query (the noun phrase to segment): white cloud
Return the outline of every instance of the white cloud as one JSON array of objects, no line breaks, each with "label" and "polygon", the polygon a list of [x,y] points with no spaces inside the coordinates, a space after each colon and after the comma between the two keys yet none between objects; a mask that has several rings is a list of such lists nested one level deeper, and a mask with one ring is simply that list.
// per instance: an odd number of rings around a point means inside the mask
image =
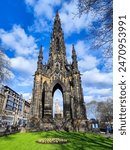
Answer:
[{"label": "white cloud", "polygon": [[18,71],[21,71],[21,73],[27,73],[32,75],[35,72],[37,63],[36,64],[38,53],[37,46],[35,38],[32,36],[27,35],[23,28],[17,25],[14,25],[12,29],[13,30],[8,31],[8,32],[2,29],[0,29],[0,37],[2,44],[3,45],[9,49],[13,51],[14,51],[15,56],[14,58],[10,58],[11,66],[14,69]]},{"label": "white cloud", "polygon": [[76,52],[78,57],[81,58],[79,57],[83,58],[84,54],[85,56],[88,50],[88,46],[87,48],[85,41],[79,41],[81,40],[77,41],[77,43],[75,45]]},{"label": "white cloud", "polygon": [[82,78],[83,84],[88,85],[90,85],[93,86],[91,85],[96,86],[112,86],[113,79],[112,76],[112,72],[108,73],[102,72],[96,68],[93,69],[89,71],[84,72]]},{"label": "white cloud", "polygon": [[25,93],[21,92],[23,96],[24,99],[27,100],[31,99],[32,95],[32,93]]},{"label": "white cloud", "polygon": [[15,70],[21,71],[25,73],[34,74],[34,73],[36,70],[36,64],[37,66],[36,60],[32,59],[34,58],[28,59],[27,59],[23,57],[19,57],[21,56],[13,58],[10,59],[12,68],[17,69]]},{"label": "white cloud", "polygon": [[[99,61],[96,57],[89,54],[86,53],[88,53],[88,49],[89,49],[86,44],[85,41],[83,41],[79,40],[75,45],[75,49],[77,54],[78,60],[78,65],[81,72],[85,71],[89,69],[89,70],[95,68],[99,63]],[[67,54],[68,58],[67,56],[69,62],[71,61],[72,53],[72,45],[68,44],[66,44],[67,53],[68,55]]]},{"label": "white cloud", "polygon": [[87,92],[87,95],[103,95],[101,96],[109,95],[107,96],[112,95],[112,89],[110,88],[103,88],[89,87],[85,87],[84,90],[86,94]]},{"label": "white cloud", "polygon": [[94,101],[98,101],[99,102],[108,100],[108,99],[113,97],[111,96],[105,96],[97,95],[99,96],[92,95],[88,95],[90,96],[84,96],[84,101],[86,104],[94,100]]},{"label": "white cloud", "polygon": [[74,44],[74,45],[77,55],[78,58],[83,58],[86,54],[88,50],[88,47],[86,46],[85,41],[78,40],[75,44],[73,43],[71,44],[66,44],[67,54],[70,56],[72,56],[72,44]]},{"label": "white cloud", "polygon": [[[88,30],[88,28],[91,28],[91,24],[94,19],[98,19],[98,17],[96,14],[96,18],[93,12],[87,14],[82,14],[82,15],[80,18],[78,14],[77,0],[73,0],[69,2],[69,1],[53,0],[25,0],[26,5],[30,8],[32,8],[35,18],[34,24],[31,28],[36,32],[36,31],[39,32],[42,30],[42,31],[46,31],[46,28],[44,28],[49,26],[45,26],[48,24],[48,21],[52,21],[54,16],[55,16],[55,7],[57,6],[61,6],[61,8],[59,11],[60,16],[62,25],[63,25],[63,29],[66,34],[66,35],[70,35],[74,32],[80,33],[79,32],[83,29]],[[42,21],[43,19],[44,21],[44,22]],[[40,29],[39,27],[40,25]]]},{"label": "white cloud", "polygon": [[17,78],[16,81],[17,86],[22,87],[20,88],[24,87],[28,87],[33,86],[33,77],[31,76],[26,77],[28,76],[23,77],[21,76]]},{"label": "white cloud", "polygon": [[59,5],[60,5],[61,1],[62,0],[25,0],[25,2],[27,5],[32,7],[35,15],[35,17],[43,16],[49,18],[47,19],[51,19],[52,18],[54,14],[53,7]]},{"label": "white cloud", "polygon": [[39,16],[39,18],[34,20],[34,24],[33,25],[28,27],[28,29],[31,33],[33,31],[37,32],[41,32],[46,31],[46,32],[50,31],[50,29],[46,20],[42,17],[40,18]]},{"label": "white cloud", "polygon": [[91,96],[84,96],[84,102],[87,103],[88,103],[94,100],[94,98],[91,94]]},{"label": "white cloud", "polygon": [[35,0],[25,0],[26,4],[32,6],[35,4]]},{"label": "white cloud", "polygon": [[78,65],[80,69],[81,72],[82,70],[82,72],[86,70],[95,68],[99,62],[96,58],[97,57],[94,57],[90,55],[86,55],[83,57],[84,58],[78,61]]},{"label": "white cloud", "polygon": [[91,25],[91,24],[95,17],[93,13],[92,12],[87,14],[88,15],[84,14],[79,18],[78,15],[77,1],[76,0],[72,0],[70,3],[66,2],[64,2],[62,9],[60,11],[60,16],[63,26],[63,28],[66,34],[70,35],[71,33],[76,32],[78,33],[79,32],[83,29],[89,30],[88,29]]},{"label": "white cloud", "polygon": [[61,4],[61,0],[25,0],[26,5],[32,10],[35,18],[34,21],[33,25],[28,27],[29,31],[40,32],[47,31],[48,33],[49,27],[48,20],[51,21],[55,14],[54,11],[54,7],[59,5]]},{"label": "white cloud", "polygon": [[12,50],[14,50],[16,55],[20,55],[21,57],[21,55],[25,56],[30,55],[35,55],[37,47],[36,43],[34,42],[36,42],[34,38],[34,37],[27,35],[23,28],[19,27],[21,26],[15,25],[14,25],[11,31],[8,31],[8,32],[2,29],[0,29],[0,37],[2,44],[3,45]]}]

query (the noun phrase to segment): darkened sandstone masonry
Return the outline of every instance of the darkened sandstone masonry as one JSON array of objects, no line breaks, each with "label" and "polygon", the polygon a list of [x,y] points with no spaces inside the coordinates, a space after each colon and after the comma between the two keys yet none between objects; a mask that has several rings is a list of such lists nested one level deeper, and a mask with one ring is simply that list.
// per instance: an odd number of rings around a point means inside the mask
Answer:
[{"label": "darkened sandstone masonry", "polygon": [[[34,80],[33,94],[31,108],[31,116],[29,125],[31,130],[52,130],[58,127],[58,129],[77,130],[86,130],[86,122],[87,120],[86,115],[86,111],[84,103],[83,94],[83,90],[81,85],[81,81],[80,72],[78,68],[78,65],[76,51],[73,44],[72,49],[72,62],[71,64],[67,62],[66,55],[66,50],[64,41],[64,37],[58,12],[57,12],[55,17],[53,29],[51,37],[50,47],[49,54],[49,59],[47,64],[42,64],[43,56],[42,51],[42,47],[40,48],[37,65],[37,69],[35,73]],[[62,92],[63,98],[63,116],[64,117],[59,120],[53,118],[53,98],[54,92],[58,89]]]}]

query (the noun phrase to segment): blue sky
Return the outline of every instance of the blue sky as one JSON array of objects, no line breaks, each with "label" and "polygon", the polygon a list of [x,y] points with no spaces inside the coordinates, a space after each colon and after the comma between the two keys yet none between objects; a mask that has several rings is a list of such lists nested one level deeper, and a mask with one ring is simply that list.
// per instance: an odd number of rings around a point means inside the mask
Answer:
[{"label": "blue sky", "polygon": [[56,11],[58,8],[61,21],[65,39],[67,58],[70,63],[71,59],[72,44],[74,44],[77,53],[79,69],[82,75],[82,82],[84,93],[84,98],[86,103],[92,100],[96,100],[98,101],[105,100],[109,97],[112,97],[112,71],[106,69],[106,65],[102,57],[102,49],[96,50],[91,49],[91,41],[89,37],[90,33],[89,31],[92,27],[94,22],[98,21],[99,15],[94,15],[92,12],[87,15],[82,15],[79,19],[77,12],[76,0],[67,1],[61,0],[17,0],[13,1],[9,0],[0,0],[0,42],[1,46],[4,50],[10,62],[12,69],[12,78],[8,85],[13,89],[19,93],[22,93],[25,98],[29,98],[31,96],[33,84],[33,76],[36,69],[38,53],[40,45],[43,45],[43,63],[47,62],[49,52],[50,36]]}]

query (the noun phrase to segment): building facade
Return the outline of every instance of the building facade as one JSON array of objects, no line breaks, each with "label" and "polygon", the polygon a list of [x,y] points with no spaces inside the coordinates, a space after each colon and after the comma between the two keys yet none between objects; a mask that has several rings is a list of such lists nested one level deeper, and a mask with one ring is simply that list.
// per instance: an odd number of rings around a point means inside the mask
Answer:
[{"label": "building facade", "polygon": [[[35,73],[34,80],[33,94],[31,108],[31,117],[37,119],[32,119],[33,121],[29,124],[32,124],[29,126],[36,128],[39,126],[40,129],[45,129],[47,126],[50,130],[54,128],[54,124],[56,124],[55,120],[53,117],[53,100],[54,92],[58,89],[62,92],[63,100],[63,119],[65,123],[67,124],[63,125],[71,130],[73,127],[73,121],[76,120],[82,120],[82,127],[85,126],[86,115],[86,111],[84,103],[83,94],[83,90],[81,84],[81,75],[78,66],[76,51],[74,47],[74,45],[72,45],[72,63],[68,63],[68,62],[66,58],[66,49],[64,41],[64,35],[61,26],[61,24],[58,12],[57,11],[56,16],[54,22],[53,30],[51,36],[50,48],[49,53],[49,59],[47,64],[43,64],[42,62],[43,60],[42,47],[40,48],[37,65],[37,69]],[[36,124],[34,120],[37,120]]]},{"label": "building facade", "polygon": [[[29,112],[30,107],[30,103],[26,102],[23,98],[22,95],[19,94],[10,88],[10,87],[2,85],[1,87],[1,91],[0,94],[2,98],[3,99],[0,99],[1,100],[0,109],[0,119],[2,123],[5,123],[9,125],[22,125],[25,119],[26,122],[27,120],[27,119]],[[28,107],[28,109],[26,108]],[[26,114],[25,112],[26,110]]]},{"label": "building facade", "polygon": [[23,107],[23,120],[22,124],[25,125],[28,123],[28,119],[30,118],[30,105],[31,101],[28,101],[24,100]]}]

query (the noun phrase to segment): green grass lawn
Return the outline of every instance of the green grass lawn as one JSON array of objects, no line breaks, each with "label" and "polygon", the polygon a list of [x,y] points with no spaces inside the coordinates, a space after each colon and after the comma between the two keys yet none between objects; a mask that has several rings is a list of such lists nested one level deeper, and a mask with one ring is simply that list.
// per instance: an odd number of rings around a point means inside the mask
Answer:
[{"label": "green grass lawn", "polygon": [[[19,133],[5,137],[0,137],[0,150],[112,150],[112,142],[113,142],[111,138],[107,138],[99,135],[87,133],[86,134],[80,133],[69,132],[69,133],[61,131],[59,132],[52,131],[48,132],[44,132],[26,133]],[[67,139],[71,142],[70,143],[64,144],[42,144],[36,143],[36,139],[37,140],[41,138],[62,138]]]}]

